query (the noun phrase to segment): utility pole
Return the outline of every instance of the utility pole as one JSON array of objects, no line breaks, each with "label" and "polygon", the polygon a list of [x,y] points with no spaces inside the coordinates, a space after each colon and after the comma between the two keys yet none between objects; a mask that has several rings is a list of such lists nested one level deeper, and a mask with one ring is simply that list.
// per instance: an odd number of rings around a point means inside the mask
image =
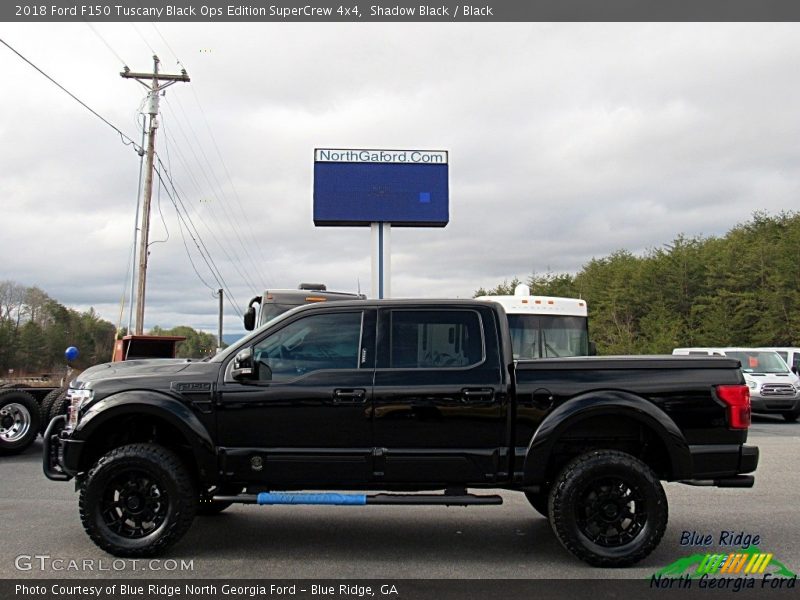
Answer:
[{"label": "utility pole", "polygon": [[164,89],[177,82],[189,82],[190,78],[184,68],[180,75],[164,74],[159,73],[159,59],[154,54],[153,58],[154,64],[152,73],[139,73],[131,72],[127,67],[119,74],[124,78],[135,79],[148,89],[147,112],[149,116],[149,127],[146,156],[146,168],[144,186],[144,201],[142,211],[142,224],[139,247],[139,257],[136,308],[135,335],[143,335],[146,277],[148,254],[150,215],[152,193],[156,130],[158,126],[159,99],[161,93]]},{"label": "utility pole", "polygon": [[223,289],[218,289],[219,305],[219,312],[218,335],[218,343],[217,352],[221,352],[223,343],[222,339],[223,331]]}]

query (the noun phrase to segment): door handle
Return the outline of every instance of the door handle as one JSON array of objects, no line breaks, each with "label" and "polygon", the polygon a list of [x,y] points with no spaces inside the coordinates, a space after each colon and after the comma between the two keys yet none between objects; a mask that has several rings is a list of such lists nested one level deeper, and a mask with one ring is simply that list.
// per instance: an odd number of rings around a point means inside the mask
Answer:
[{"label": "door handle", "polygon": [[349,403],[355,404],[360,403],[364,403],[366,400],[366,389],[335,389],[333,392],[333,402],[338,404]]},{"label": "door handle", "polygon": [[461,400],[463,403],[478,402],[484,402],[491,401],[494,396],[494,390],[491,388],[464,388],[461,392]]}]

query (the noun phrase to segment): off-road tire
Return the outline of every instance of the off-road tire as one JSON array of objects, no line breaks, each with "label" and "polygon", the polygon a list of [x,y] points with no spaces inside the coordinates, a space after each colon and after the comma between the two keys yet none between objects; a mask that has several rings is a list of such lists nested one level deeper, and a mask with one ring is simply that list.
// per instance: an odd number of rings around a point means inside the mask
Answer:
[{"label": "off-road tire", "polygon": [[792,411],[788,412],[781,413],[785,421],[791,423],[796,422],[800,416],[800,411]]},{"label": "off-road tire", "polygon": [[80,489],[79,507],[81,520],[88,535],[97,546],[113,555],[121,557],[144,557],[156,555],[178,541],[188,530],[195,516],[197,505],[197,493],[192,477],[181,459],[171,451],[156,444],[141,443],[123,446],[112,450],[100,458],[90,470]]},{"label": "off-road tire", "polygon": [[216,488],[212,488],[200,494],[198,503],[197,512],[197,516],[211,516],[218,515],[233,504],[233,502],[222,502],[210,500],[214,494],[227,495],[239,495],[242,491],[244,486],[230,485],[223,485]]},{"label": "off-road tire", "polygon": [[0,390],[0,455],[9,455],[21,453],[33,443],[40,431],[41,416],[39,404],[30,393],[18,389],[9,388]]},{"label": "off-road tire", "polygon": [[666,496],[657,475],[644,463],[630,454],[614,450],[596,450],[576,457],[563,468],[552,487],[549,498],[550,523],[560,543],[572,554],[591,565],[601,567],[622,567],[634,564],[645,558],[656,548],[664,534],[668,518],[668,508]]},{"label": "off-road tire", "polygon": [[61,396],[66,394],[67,388],[58,388],[48,393],[41,402],[40,408],[42,417],[40,431],[43,434],[50,422],[50,413],[53,403]]},{"label": "off-road tire", "polygon": [[524,493],[526,498],[531,505],[538,513],[548,519],[548,508],[549,494],[547,489],[539,492],[535,492],[525,491]]},{"label": "off-road tire", "polygon": [[48,419],[48,424],[54,418],[61,415],[66,415],[70,403],[67,397],[67,390],[65,390],[53,400],[49,409]]}]

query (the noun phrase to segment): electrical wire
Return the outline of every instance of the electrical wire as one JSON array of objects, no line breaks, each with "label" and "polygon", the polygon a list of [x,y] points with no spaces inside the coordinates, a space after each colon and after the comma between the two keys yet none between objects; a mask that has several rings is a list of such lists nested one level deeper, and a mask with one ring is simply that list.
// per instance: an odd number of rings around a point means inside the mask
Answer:
[{"label": "electrical wire", "polygon": [[[244,276],[243,277],[256,293],[265,286],[271,285],[271,275],[268,268],[260,261],[255,260],[250,252],[249,245],[244,243],[242,238],[244,233],[239,227],[239,219],[232,218],[227,209],[227,202],[222,202],[207,174],[210,171],[224,199],[226,195],[223,188],[216,176],[216,172],[205,152],[199,138],[185,112],[180,98],[176,96],[179,108],[183,114],[205,160],[208,170],[204,169],[203,174],[208,182],[213,194],[217,199],[229,224],[254,272],[261,278],[261,285],[254,285],[251,278]],[[195,88],[191,86],[192,91],[210,137],[226,175],[244,223],[248,230],[252,241],[257,239],[241,201],[221,152]],[[174,57],[178,65],[185,69],[184,65],[175,51],[155,23],[150,24]],[[179,129],[187,142],[191,143],[180,125],[180,121],[176,118]],[[191,148],[196,160],[200,162],[193,148]],[[224,250],[224,247],[218,241],[218,245]],[[266,277],[262,268],[267,270]],[[210,205],[211,213],[215,212]],[[234,256],[238,254],[232,249]],[[198,192],[200,188],[198,183]]]},{"label": "electrical wire", "polygon": [[[233,266],[239,274],[243,281],[253,290],[259,288],[254,283],[247,273],[242,271],[239,265],[241,261],[237,258],[232,258],[222,243],[214,232],[214,229],[209,226],[202,217],[199,212],[195,211],[195,215],[201,223],[211,235],[214,240],[227,259]],[[164,135],[164,143],[169,172],[173,172],[170,159],[170,136],[167,131],[166,121],[162,116],[162,128]],[[176,146],[176,150],[180,159],[189,173],[191,173],[182,157],[180,150]],[[195,179],[196,187],[199,193],[201,190]]]},{"label": "electrical wire", "polygon": [[[207,182],[212,194],[216,199],[225,218],[230,227],[233,234],[243,252],[243,256],[248,260],[253,270],[262,280],[262,286],[268,284],[268,280],[262,271],[260,263],[254,259],[243,239],[243,233],[236,219],[227,208],[229,203],[222,199],[225,195],[215,170],[203,147],[203,144],[199,143],[199,137],[192,126],[179,98],[176,97],[178,107],[181,112],[196,142],[191,141],[181,125],[181,120],[177,118],[177,114],[172,111],[179,130],[198,164],[204,164],[208,167],[203,169],[202,173]],[[165,102],[166,106],[172,110],[172,102]],[[249,221],[245,214],[243,221]],[[214,210],[212,205],[209,209]]]},{"label": "electrical wire", "polygon": [[89,21],[83,21],[101,41],[107,48],[119,61],[123,66],[123,67],[127,67],[127,63],[120,56],[106,40],[92,25]]},{"label": "electrical wire", "polygon": [[[221,210],[230,227],[230,231],[241,246],[245,248],[241,235],[241,231],[236,223],[226,209],[226,204],[219,194],[208,176],[208,170],[213,172],[213,168],[207,160],[208,169],[203,168],[202,171],[207,183],[206,190],[210,190]],[[180,121],[170,107],[170,115],[176,117],[174,121],[177,125],[178,129],[194,157],[195,163],[202,167],[203,163],[195,150],[195,144],[192,143],[181,126]],[[214,203],[208,203],[208,209],[211,213],[213,219],[221,223],[224,221],[217,215]],[[243,274],[243,278],[250,285],[253,291],[257,293],[257,290],[264,285],[263,278],[261,286],[254,284],[251,278]],[[231,253],[236,257],[236,262],[244,262],[240,257],[233,243],[229,241]],[[245,253],[245,258],[250,260],[251,268],[254,273],[260,273],[251,256]],[[198,189],[201,189],[200,184],[197,183]],[[186,169],[191,171],[187,164]],[[218,242],[220,246],[224,248],[222,244]]]},{"label": "electrical wire", "polygon": [[[250,234],[250,239],[256,240],[258,239],[252,228],[251,222],[248,218],[243,206],[239,195],[221,152],[220,148],[201,103],[198,95],[194,87],[190,87],[192,92],[215,150],[227,178],[240,212],[243,218],[245,224]],[[267,277],[263,283],[271,285],[271,275],[267,269]],[[260,267],[262,263],[255,263]]]},{"label": "electrical wire", "polygon": [[219,285],[234,310],[240,317],[244,317],[235,298],[234,299],[233,293],[230,289],[202,239],[187,210],[183,201],[174,185],[172,178],[160,157],[157,154],[158,168],[155,169],[159,179],[165,176],[172,189],[171,193],[169,187],[165,187],[165,191],[175,207],[181,206],[183,213],[180,217],[186,226],[186,219],[191,226],[191,230],[187,224],[187,231],[197,247],[200,254],[212,275]]},{"label": "electrical wire", "polygon": [[153,48],[147,40],[143,35],[140,30],[136,27],[135,23],[131,22],[130,24],[136,32],[137,34],[144,43],[149,49],[152,53],[153,55],[157,55],[156,51]]},{"label": "electrical wire", "polygon": [[169,51],[170,51],[176,60],[176,64],[180,66],[185,69],[183,64],[179,58],[165,38],[160,31],[154,22],[151,22],[150,24],[164,43]]},{"label": "electrical wire", "polygon": [[143,152],[143,148],[109,121],[68,90],[40,68],[0,37],[0,42],[8,48],[24,61],[36,70],[95,116],[118,133],[125,145],[131,145],[138,153]]},{"label": "electrical wire", "polygon": [[168,228],[162,211],[161,204],[161,199],[162,181],[159,177],[159,183],[157,193],[157,208],[162,221],[162,223],[166,232],[166,238],[162,240],[156,240],[148,243],[148,248],[153,245],[161,243],[165,243],[169,241],[170,237],[170,233]]}]

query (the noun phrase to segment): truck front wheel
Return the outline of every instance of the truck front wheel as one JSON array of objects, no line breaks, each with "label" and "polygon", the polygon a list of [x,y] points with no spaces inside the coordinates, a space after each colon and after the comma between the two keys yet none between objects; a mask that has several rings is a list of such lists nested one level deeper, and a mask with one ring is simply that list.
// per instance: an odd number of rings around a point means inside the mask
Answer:
[{"label": "truck front wheel", "polygon": [[578,456],[564,467],[550,491],[549,504],[551,526],[562,545],[575,556],[594,566],[607,567],[621,567],[634,564],[649,555],[657,546],[665,532],[668,516],[667,499],[658,477],[646,464],[629,454],[614,450],[597,450]]},{"label": "truck front wheel", "polygon": [[131,444],[114,449],[101,457],[89,472],[81,488],[79,503],[81,520],[88,535],[100,548],[116,556],[127,557],[154,556],[176,542],[187,532],[194,518],[197,505],[197,494],[191,476],[179,457],[169,450],[156,444]]}]

